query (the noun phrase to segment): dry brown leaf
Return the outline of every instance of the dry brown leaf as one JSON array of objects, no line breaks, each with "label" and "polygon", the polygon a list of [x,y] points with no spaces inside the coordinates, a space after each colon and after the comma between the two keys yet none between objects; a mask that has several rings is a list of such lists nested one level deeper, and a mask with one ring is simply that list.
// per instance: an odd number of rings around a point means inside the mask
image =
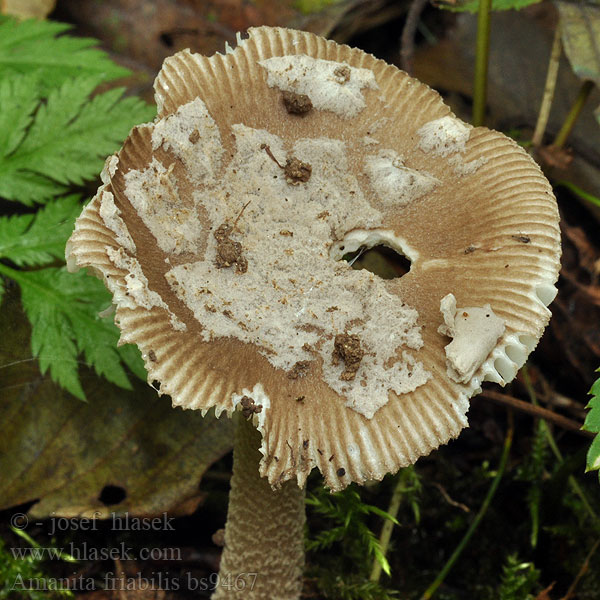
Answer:
[{"label": "dry brown leaf", "polygon": [[[0,350],[0,413],[2,417],[2,433],[0,440],[0,509],[38,500],[29,511],[31,516],[42,518],[52,514],[67,517],[116,514],[153,515],[169,511],[170,517],[193,512],[203,498],[198,486],[203,473],[212,462],[227,452],[232,443],[233,423],[227,419],[216,420],[208,414],[204,420],[199,412],[173,409],[168,398],[161,398],[147,385],[138,380],[132,393],[116,388],[94,376],[90,370],[81,373],[88,402],[83,403],[54,385],[48,377],[42,377],[29,351],[29,325],[23,313],[14,286],[6,291],[0,314],[0,330],[3,334]],[[126,496],[119,502],[108,506],[101,493],[107,485],[122,489]]]},{"label": "dry brown leaf", "polygon": [[578,258],[578,265],[594,278],[598,276],[598,262],[600,258],[600,251],[591,242],[583,229],[576,226],[571,226],[563,219],[561,222],[561,229],[564,236],[576,247]]},{"label": "dry brown leaf", "polygon": [[573,154],[569,149],[561,148],[551,145],[543,146],[537,149],[538,158],[542,164],[553,169],[564,170],[570,166],[573,160]]},{"label": "dry brown leaf", "polygon": [[44,19],[54,8],[57,0],[0,0],[0,12],[20,18],[33,18]]}]

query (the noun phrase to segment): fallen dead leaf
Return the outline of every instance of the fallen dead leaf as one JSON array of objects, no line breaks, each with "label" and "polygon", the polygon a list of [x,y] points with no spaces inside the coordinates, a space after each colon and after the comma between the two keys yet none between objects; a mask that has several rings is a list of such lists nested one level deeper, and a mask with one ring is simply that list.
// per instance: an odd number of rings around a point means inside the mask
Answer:
[{"label": "fallen dead leaf", "polygon": [[31,18],[44,19],[55,8],[56,0],[0,0],[0,12],[20,18],[24,19]]},{"label": "fallen dead leaf", "polygon": [[[16,290],[12,288],[6,292],[0,313],[0,329],[3,333],[0,355],[0,412],[2,416],[2,434],[0,438],[0,509],[38,500],[29,511],[32,516],[43,518],[52,515],[70,517],[116,514],[155,515],[167,512],[172,516],[193,512],[203,497],[198,487],[202,475],[211,464],[229,450],[232,444],[233,424],[229,419],[202,418],[200,412],[173,409],[168,397],[159,397],[153,389],[138,380],[132,392],[113,387],[83,368],[81,374],[88,403],[81,402],[59,388],[39,372],[36,362],[29,353],[29,325],[23,314]],[[107,489],[117,496],[113,504],[106,499]]]},{"label": "fallen dead leaf", "polygon": [[570,149],[560,148],[553,145],[549,145],[545,146],[542,146],[537,149],[537,155],[538,161],[542,163],[545,167],[563,171],[569,167],[573,161],[573,154]]}]

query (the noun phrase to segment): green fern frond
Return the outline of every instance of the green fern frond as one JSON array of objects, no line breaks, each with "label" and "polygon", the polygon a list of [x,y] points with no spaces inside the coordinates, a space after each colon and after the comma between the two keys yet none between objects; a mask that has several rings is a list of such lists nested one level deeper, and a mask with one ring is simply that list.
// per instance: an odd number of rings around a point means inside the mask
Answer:
[{"label": "green fern frond", "polygon": [[398,592],[386,589],[380,584],[363,578],[358,575],[354,574],[346,576],[335,575],[326,569],[318,568],[320,569],[313,569],[310,574],[320,592],[319,597],[329,600],[394,600],[398,598]]},{"label": "green fern frond", "polygon": [[73,594],[70,590],[56,585],[58,581],[54,578],[49,578],[44,572],[40,561],[32,557],[26,558],[17,558],[6,546],[4,541],[0,538],[0,600],[8,600],[12,598],[21,598],[31,600],[47,600],[72,598]]},{"label": "green fern frond", "polygon": [[[600,377],[593,385],[589,392],[592,397],[587,406],[589,410],[582,429],[596,434],[600,433]],[[586,472],[600,469],[600,436],[596,435],[588,451],[586,461]],[[596,372],[600,372],[599,368]]]},{"label": "green fern frond", "polygon": [[9,114],[1,118],[16,124],[4,123],[6,145],[0,145],[0,196],[30,206],[65,192],[71,184],[79,185],[97,175],[101,169],[105,157],[116,150],[133,125],[152,118],[155,110],[136,98],[121,98],[123,89],[115,89],[89,98],[100,81],[95,77],[81,77],[67,81],[45,95],[40,85],[41,81],[37,73],[0,81],[0,108]]},{"label": "green fern frond", "polygon": [[332,523],[331,527],[319,532],[313,537],[307,540],[307,550],[312,551],[329,549],[338,542],[348,550],[354,543],[353,555],[365,564],[365,571],[370,560],[375,559],[381,564],[382,569],[386,574],[390,575],[390,566],[381,548],[378,536],[368,527],[366,520],[371,515],[375,515],[398,524],[397,520],[386,512],[375,506],[363,502],[359,494],[354,487],[350,487],[343,491],[330,494],[323,488],[319,488],[315,494],[310,494],[306,501],[309,506],[313,507],[314,511]]},{"label": "green fern frond", "polygon": [[92,77],[98,84],[128,75],[129,71],[111,61],[106,53],[94,47],[99,43],[93,39],[62,35],[70,29],[70,25],[58,22],[30,20],[21,21],[0,15],[0,81],[13,80],[15,75],[36,73],[39,79],[41,89],[47,91],[58,86],[75,77]]},{"label": "green fern frond", "polygon": [[[31,206],[46,203],[38,212],[0,217],[0,275],[19,283],[24,310],[32,325],[32,354],[39,359],[41,372],[49,371],[51,378],[79,398],[85,397],[77,374],[81,355],[96,372],[121,387],[131,388],[123,364],[145,378],[145,370],[138,350],[130,346],[117,347],[119,332],[111,319],[101,318],[97,313],[110,305],[110,296],[100,282],[84,274],[68,275],[63,267],[65,243],[82,208],[79,195],[63,195],[72,188],[97,177],[106,156],[116,151],[134,124],[152,119],[156,110],[136,98],[123,98],[123,89],[112,89],[103,93],[95,93],[99,84],[127,74],[126,70],[114,64],[105,53],[93,48],[95,41],[62,35],[70,26],[46,21],[18,21],[0,16],[0,198]],[[0,301],[4,290],[4,282],[0,277]]]},{"label": "green fern frond", "polygon": [[506,562],[503,568],[502,578],[498,593],[499,600],[533,600],[534,596],[532,592],[538,583],[540,573],[531,562],[521,562],[515,553],[507,556]]}]

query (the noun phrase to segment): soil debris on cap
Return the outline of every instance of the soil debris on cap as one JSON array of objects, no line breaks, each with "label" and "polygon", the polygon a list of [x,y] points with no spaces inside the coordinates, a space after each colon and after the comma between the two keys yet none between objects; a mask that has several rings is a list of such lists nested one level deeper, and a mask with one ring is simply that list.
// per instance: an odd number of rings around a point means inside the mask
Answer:
[{"label": "soil debris on cap", "polygon": [[287,182],[293,185],[297,185],[302,182],[307,182],[310,178],[312,171],[311,164],[305,163],[294,157],[287,159],[284,171]]},{"label": "soil debris on cap", "polygon": [[360,340],[357,335],[341,334],[337,334],[334,341],[333,360],[333,364],[337,365],[340,361],[344,361],[344,370],[340,376],[343,381],[350,381],[354,379],[359,368],[364,352],[361,347]]},{"label": "soil debris on cap", "polygon": [[347,65],[343,65],[336,68],[333,73],[336,79],[337,83],[342,84],[347,83],[350,79],[351,73],[350,69]]},{"label": "soil debris on cap", "polygon": [[511,237],[515,240],[521,243],[525,243],[526,244],[531,242],[531,238],[529,236],[521,235],[512,235]]},{"label": "soil debris on cap", "polygon": [[309,180],[312,173],[312,168],[310,164],[301,161],[295,157],[287,158],[285,166],[281,165],[272,152],[269,146],[264,143],[260,145],[260,149],[264,150],[271,159],[276,163],[279,168],[283,169],[287,182],[293,185],[297,185],[302,182],[306,182]]},{"label": "soil debris on cap", "polygon": [[252,397],[247,396],[243,396],[240,401],[242,408],[242,414],[244,418],[249,419],[255,414],[262,412],[262,405],[256,405]]},{"label": "soil debris on cap", "polygon": [[294,380],[306,376],[310,368],[310,361],[299,361],[294,364],[292,368],[288,373],[288,378]]},{"label": "soil debris on cap", "polygon": [[231,240],[230,237],[233,227],[228,224],[221,224],[213,234],[217,242],[216,253],[216,257],[215,261],[217,268],[227,268],[235,265],[237,273],[241,274],[247,272],[248,265],[247,260],[242,253],[242,247],[241,243]]},{"label": "soil debris on cap", "polygon": [[282,91],[282,101],[288,113],[292,114],[303,115],[311,111],[313,107],[313,105],[308,95],[295,93],[290,91]]}]

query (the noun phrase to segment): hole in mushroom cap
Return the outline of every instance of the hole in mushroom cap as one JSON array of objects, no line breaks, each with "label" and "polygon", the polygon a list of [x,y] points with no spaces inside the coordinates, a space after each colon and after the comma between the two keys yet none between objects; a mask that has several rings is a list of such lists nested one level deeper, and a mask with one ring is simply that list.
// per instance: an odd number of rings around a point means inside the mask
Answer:
[{"label": "hole in mushroom cap", "polygon": [[368,249],[362,247],[355,251],[346,254],[342,257],[351,265],[353,269],[359,270],[364,269],[384,279],[391,279],[398,278],[406,274],[410,270],[411,262],[407,257],[398,252],[393,249],[383,245],[378,245]]},{"label": "hole in mushroom cap", "polygon": [[365,269],[384,279],[391,279],[401,277],[409,271],[413,262],[418,259],[418,253],[406,243],[406,241],[388,230],[355,230],[350,232],[340,241],[333,244],[329,250],[330,258],[336,261],[344,259],[355,269]]}]

